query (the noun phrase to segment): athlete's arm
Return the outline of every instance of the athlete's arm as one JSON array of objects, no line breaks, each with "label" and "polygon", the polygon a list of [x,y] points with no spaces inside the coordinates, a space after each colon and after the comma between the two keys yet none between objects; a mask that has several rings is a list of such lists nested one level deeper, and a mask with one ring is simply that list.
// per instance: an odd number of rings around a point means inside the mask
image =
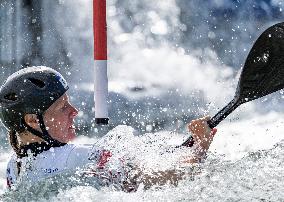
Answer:
[{"label": "athlete's arm", "polygon": [[[194,149],[193,154],[189,157],[182,157],[180,162],[182,166],[192,165],[196,163],[200,163],[200,161],[204,159],[207,152],[212,142],[214,136],[217,131],[215,128],[211,130],[206,122],[211,118],[209,117],[204,117],[199,119],[191,121],[188,125],[189,132],[191,132],[195,142],[193,149]],[[175,185],[177,185],[180,180],[190,176],[192,176],[192,172],[188,172],[185,170],[180,170],[176,169],[161,171],[153,171],[147,174],[137,167],[133,168],[135,172],[129,178],[129,182],[124,184],[127,191],[127,186],[133,187],[134,184],[138,184],[143,183],[144,187],[146,188],[150,187],[154,185],[164,185],[168,183]]]}]

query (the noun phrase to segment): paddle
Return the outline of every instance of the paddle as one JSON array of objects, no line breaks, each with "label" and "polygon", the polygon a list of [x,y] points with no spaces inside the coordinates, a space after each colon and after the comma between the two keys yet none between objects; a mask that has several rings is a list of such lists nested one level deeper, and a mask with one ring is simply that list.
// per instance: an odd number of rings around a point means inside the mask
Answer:
[{"label": "paddle", "polygon": [[[253,46],[248,55],[240,76],[234,99],[207,122],[210,128],[212,129],[215,127],[239,106],[244,103],[254,100],[284,88],[284,22],[277,24],[270,27],[262,33]],[[192,147],[194,143],[193,137],[189,137],[182,145],[182,146]]]}]

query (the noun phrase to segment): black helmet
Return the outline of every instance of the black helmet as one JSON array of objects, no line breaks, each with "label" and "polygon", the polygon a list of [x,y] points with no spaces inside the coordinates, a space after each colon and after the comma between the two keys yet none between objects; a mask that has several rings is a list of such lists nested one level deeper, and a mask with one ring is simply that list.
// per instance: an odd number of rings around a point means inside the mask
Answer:
[{"label": "black helmet", "polygon": [[[0,90],[0,117],[3,123],[8,129],[20,132],[28,128],[24,120],[25,114],[37,114],[41,120],[44,112],[60,97],[68,90],[68,86],[66,81],[61,74],[54,70],[50,68],[42,66],[36,67],[30,67],[22,69],[16,72],[10,76],[8,78],[2,86]],[[40,124],[44,126],[43,119]]]}]

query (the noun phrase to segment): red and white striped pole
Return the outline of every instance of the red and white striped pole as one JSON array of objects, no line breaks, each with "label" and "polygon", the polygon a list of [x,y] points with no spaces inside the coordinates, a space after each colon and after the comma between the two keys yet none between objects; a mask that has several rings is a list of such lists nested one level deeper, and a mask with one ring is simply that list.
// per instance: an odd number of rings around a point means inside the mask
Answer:
[{"label": "red and white striped pole", "polygon": [[108,89],[107,66],[107,35],[106,12],[106,0],[93,0],[93,20],[94,42],[94,48],[95,70],[95,119],[97,124],[108,124],[108,112],[107,105]]}]

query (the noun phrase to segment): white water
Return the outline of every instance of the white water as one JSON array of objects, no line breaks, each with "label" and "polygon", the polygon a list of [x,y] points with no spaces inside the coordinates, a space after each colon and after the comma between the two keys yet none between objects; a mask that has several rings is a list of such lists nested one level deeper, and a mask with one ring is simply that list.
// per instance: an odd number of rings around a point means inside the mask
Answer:
[{"label": "white water", "polygon": [[[190,178],[181,181],[177,187],[169,185],[163,186],[158,189],[154,188],[145,191],[141,185],[136,193],[126,193],[108,188],[103,188],[98,191],[90,183],[86,185],[78,178],[72,181],[71,176],[48,180],[44,183],[35,187],[24,187],[17,192],[12,194],[6,194],[5,198],[7,201],[24,200],[45,201],[48,197],[53,201],[102,201],[134,201],[176,201],[180,200],[205,201],[221,201],[230,200],[257,201],[261,200],[274,201],[280,201],[284,196],[282,191],[284,174],[283,171],[283,151],[284,143],[278,140],[284,138],[281,134],[284,126],[279,126],[283,121],[278,119],[279,114],[271,114],[269,117],[271,121],[265,121],[263,117],[255,120],[247,120],[250,125],[250,130],[245,133],[240,130],[245,130],[247,123],[240,127],[241,123],[233,124],[237,129],[228,127],[232,124],[224,124],[220,129],[219,134],[216,138],[211,148],[211,151],[206,163],[200,166],[194,179]],[[97,144],[104,145],[112,149],[112,151],[134,157],[147,168],[162,169],[169,168],[173,168],[178,155],[186,155],[186,149],[182,151],[176,151],[177,155],[165,153],[165,151],[170,145],[179,143],[184,136],[179,134],[171,134],[165,131],[154,134],[146,134],[140,137],[133,136],[133,128],[125,126],[119,126],[108,134],[105,138],[101,139]],[[77,142],[84,143],[96,142],[99,139],[80,138]],[[4,164],[1,168],[1,176],[3,182],[4,180]],[[7,157],[2,156],[1,162],[5,162]],[[266,130],[262,131],[268,128],[272,129],[271,133]],[[276,141],[280,143],[273,146]]]},{"label": "white water", "polygon": [[[213,115],[218,109],[232,99],[237,82],[238,74],[236,69],[223,63],[212,48],[201,49],[197,47],[188,50],[177,44],[180,39],[181,31],[187,27],[180,22],[180,9],[174,0],[152,1],[148,0],[138,1],[108,1],[108,17],[110,57],[109,66],[110,90],[120,95],[117,100],[113,100],[110,105],[119,107],[111,107],[112,114],[127,112],[133,119],[133,125],[139,122],[148,133],[140,131],[138,137],[131,127],[121,126],[114,129],[103,139],[83,137],[76,140],[81,143],[99,142],[115,152],[131,156],[137,161],[142,162],[147,167],[154,167],[158,169],[166,167],[172,167],[179,155],[186,154],[186,151],[177,151],[178,156],[167,154],[161,156],[170,145],[180,144],[186,137],[181,115],[195,117],[207,114]],[[90,184],[76,183],[81,179],[69,180],[72,178],[53,179],[59,183],[54,186],[51,180],[41,184],[42,188],[20,189],[18,193],[2,195],[6,201],[115,201],[226,201],[280,201],[284,199],[283,191],[284,167],[283,162],[284,117],[281,109],[282,96],[280,92],[266,98],[243,105],[218,126],[218,132],[211,147],[207,161],[199,167],[201,172],[192,179],[182,180],[177,187],[166,186],[144,190],[142,186],[134,193],[126,193],[105,188],[97,190]],[[92,54],[85,46],[90,48],[92,43],[91,14],[91,1],[87,0],[75,1],[61,1],[61,6],[55,14],[61,16],[58,25],[62,27],[61,33],[65,36],[70,55],[75,67],[71,72],[72,78],[72,85],[77,85],[77,81],[88,82],[92,81]],[[5,193],[5,168],[12,150],[7,145],[7,140],[3,140],[0,158],[0,194]],[[153,132],[151,128],[159,120],[164,120],[167,116],[164,129],[158,132]],[[122,98],[131,104],[137,102],[135,106],[121,105],[118,100]],[[119,116],[115,116],[113,123],[121,121]],[[131,18],[125,13],[131,10]],[[130,90],[138,86],[140,91]],[[223,1],[216,1],[220,7]],[[83,119],[85,111],[79,118]],[[84,110],[84,104],[79,108]],[[222,30],[225,35],[227,30]]]}]

